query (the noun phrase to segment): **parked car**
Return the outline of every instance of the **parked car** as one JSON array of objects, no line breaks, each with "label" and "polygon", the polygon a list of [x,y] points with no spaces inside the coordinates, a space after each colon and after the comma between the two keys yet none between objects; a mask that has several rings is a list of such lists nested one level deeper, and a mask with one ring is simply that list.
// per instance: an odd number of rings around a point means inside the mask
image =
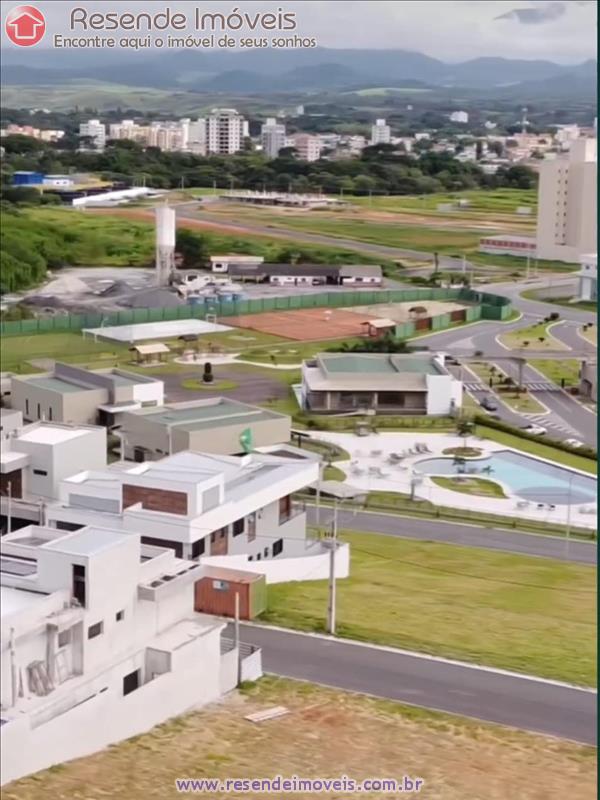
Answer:
[{"label": "parked car", "polygon": [[495,401],[490,396],[485,396],[480,403],[481,407],[489,411],[497,411],[497,405]]},{"label": "parked car", "polygon": [[543,427],[538,425],[532,424],[526,424],[528,425],[522,426],[522,430],[532,435],[542,435],[546,434],[547,430]]},{"label": "parked car", "polygon": [[564,444],[568,445],[573,448],[578,448],[583,447],[585,446],[583,442],[574,438],[571,438],[564,441]]}]

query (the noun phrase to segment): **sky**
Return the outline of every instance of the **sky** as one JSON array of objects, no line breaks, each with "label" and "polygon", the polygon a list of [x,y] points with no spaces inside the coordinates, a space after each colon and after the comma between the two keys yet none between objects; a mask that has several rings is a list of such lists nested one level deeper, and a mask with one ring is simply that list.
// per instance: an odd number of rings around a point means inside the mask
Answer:
[{"label": "sky", "polygon": [[[500,56],[509,58],[546,59],[565,64],[577,63],[596,56],[597,0],[348,0],[280,0],[276,2],[253,2],[238,0],[238,9],[247,13],[272,11],[278,8],[295,12],[299,24],[296,33],[307,37],[314,36],[320,46],[338,48],[367,48],[415,50],[448,62],[460,61],[483,56]],[[31,1],[45,14],[49,32],[69,34],[68,21],[71,9],[82,6],[90,12],[161,11],[167,7],[193,17],[194,8],[199,7],[204,12],[231,13],[236,7],[234,2],[189,2],[173,0],[138,2],[65,2],[61,0],[39,2]],[[1,1],[2,18],[20,2]],[[7,43],[2,25],[2,46]]]}]

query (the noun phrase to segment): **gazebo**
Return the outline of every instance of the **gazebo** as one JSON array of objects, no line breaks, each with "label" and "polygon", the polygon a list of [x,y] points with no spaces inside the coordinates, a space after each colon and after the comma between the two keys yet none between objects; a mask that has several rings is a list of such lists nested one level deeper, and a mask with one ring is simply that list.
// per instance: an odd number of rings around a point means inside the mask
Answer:
[{"label": "gazebo", "polygon": [[152,343],[150,344],[141,344],[131,347],[130,351],[135,352],[138,365],[147,365],[166,362],[170,349],[165,343]]}]

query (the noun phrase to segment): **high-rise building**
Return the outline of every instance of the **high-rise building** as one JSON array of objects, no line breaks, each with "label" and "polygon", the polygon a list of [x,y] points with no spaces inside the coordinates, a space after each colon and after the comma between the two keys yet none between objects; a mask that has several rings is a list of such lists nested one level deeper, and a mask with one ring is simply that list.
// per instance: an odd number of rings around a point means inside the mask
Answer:
[{"label": "high-rise building", "polygon": [[199,118],[195,121],[190,121],[188,129],[188,151],[198,155],[206,155],[206,120],[203,118]]},{"label": "high-rise building", "polygon": [[597,140],[581,138],[572,141],[569,156],[542,161],[539,166],[538,212],[537,223],[537,258],[577,262],[582,254],[597,252],[596,210],[597,206]]},{"label": "high-rise building", "polygon": [[[79,127],[79,137],[89,137],[91,140],[90,144],[93,149],[99,150],[103,150],[105,146],[106,136],[106,126],[97,119],[91,119],[84,123],[81,123]],[[84,145],[83,149],[86,149],[87,145]]]},{"label": "high-rise building", "polygon": [[206,152],[225,155],[241,151],[244,125],[244,118],[234,109],[221,108],[212,110],[206,121]]},{"label": "high-rise building", "polygon": [[391,135],[391,130],[389,125],[387,125],[385,119],[377,119],[371,130],[371,144],[373,145],[390,143]]},{"label": "high-rise building", "polygon": [[286,146],[286,129],[284,124],[277,123],[276,118],[268,118],[261,128],[261,143],[263,151],[268,158],[276,158],[280,150]]},{"label": "high-rise building", "polygon": [[296,149],[299,159],[310,162],[319,160],[321,152],[321,141],[317,136],[313,136],[309,134],[297,134],[286,141]]}]

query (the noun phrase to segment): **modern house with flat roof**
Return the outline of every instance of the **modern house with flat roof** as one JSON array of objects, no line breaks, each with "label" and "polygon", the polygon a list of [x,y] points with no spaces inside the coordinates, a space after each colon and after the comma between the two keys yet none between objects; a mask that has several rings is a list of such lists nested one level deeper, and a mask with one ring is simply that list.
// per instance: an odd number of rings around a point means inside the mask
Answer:
[{"label": "modern house with flat roof", "polygon": [[578,274],[578,299],[581,301],[587,301],[596,302],[598,297],[597,292],[597,253],[582,255],[580,259],[581,268]]},{"label": "modern house with flat roof", "polygon": [[70,532],[34,525],[3,536],[0,546],[1,627],[1,771],[3,784],[65,761],[90,754],[122,740],[144,732],[174,716],[216,700],[238,684],[238,658],[242,680],[256,680],[261,674],[260,649],[237,645],[224,636],[225,621],[194,612],[194,589],[204,576],[204,566],[178,558],[172,550],[143,545],[136,534],[92,525]]},{"label": "modern house with flat roof", "polygon": [[137,461],[155,460],[174,453],[190,450],[225,455],[232,455],[247,452],[255,448],[290,441],[291,417],[222,397],[208,399],[166,405],[159,409],[143,408],[122,414],[119,434],[123,442],[125,458]]},{"label": "modern house with flat roof", "polygon": [[[4,528],[8,525],[7,517],[10,511],[14,522],[22,518],[20,500],[25,505],[43,500],[56,499],[59,495],[60,482],[65,478],[84,469],[100,469],[106,466],[107,460],[106,446],[107,438],[106,428],[98,426],[70,425],[57,423],[37,422],[14,429],[1,441],[0,458],[0,487],[2,522]],[[38,521],[40,512],[35,510],[34,516],[24,515],[27,520]]]},{"label": "modern house with flat roof", "polygon": [[152,377],[129,372],[117,368],[93,371],[63,363],[57,362],[52,371],[44,374],[11,377],[11,407],[20,410],[27,421],[43,420],[81,424],[91,424],[100,423],[109,426],[116,422],[123,411],[146,407],[161,406],[164,400],[164,383]]},{"label": "modern house with flat roof", "polygon": [[307,539],[306,514],[303,506],[292,501],[292,494],[316,483],[319,478],[319,464],[315,461],[254,453],[239,457],[193,452],[182,452],[159,460],[139,464],[120,462],[102,470],[86,470],[65,479],[60,486],[60,499],[46,508],[48,524],[102,525],[141,535],[143,543],[172,548],[178,557],[197,559],[203,556],[243,555],[245,559],[260,561],[279,556],[308,555],[315,541]]},{"label": "modern house with flat roof", "polygon": [[462,405],[462,383],[451,375],[444,366],[444,356],[439,354],[377,354],[355,353],[322,353],[303,362],[301,396],[304,410],[320,413],[338,413],[358,411],[369,411],[377,413],[416,415],[448,415]]}]

